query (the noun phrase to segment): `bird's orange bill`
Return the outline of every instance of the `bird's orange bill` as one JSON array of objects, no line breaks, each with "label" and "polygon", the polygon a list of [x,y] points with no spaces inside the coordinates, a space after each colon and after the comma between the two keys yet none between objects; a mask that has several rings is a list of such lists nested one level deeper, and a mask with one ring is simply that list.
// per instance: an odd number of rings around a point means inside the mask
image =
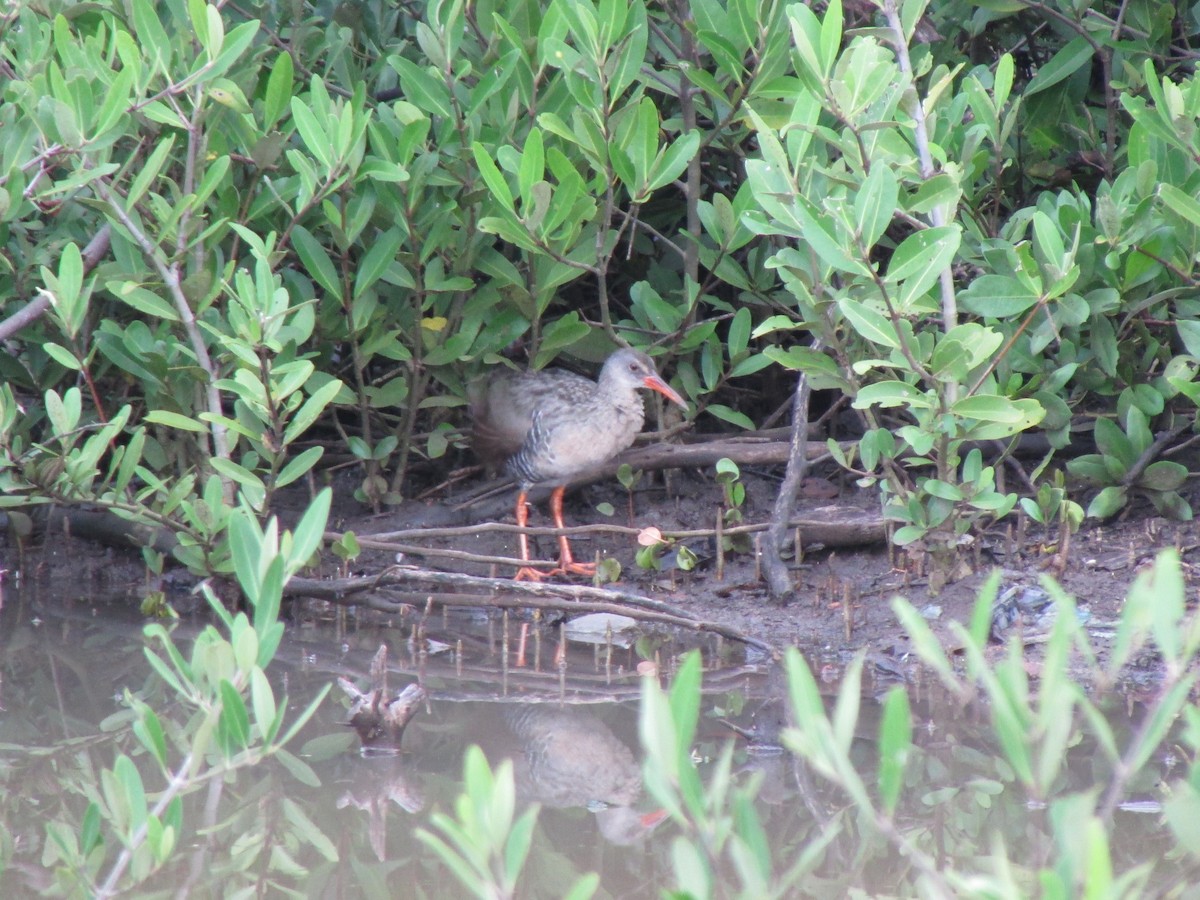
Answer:
[{"label": "bird's orange bill", "polygon": [[660,377],[656,375],[649,375],[643,381],[644,386],[649,389],[659,393],[686,410],[687,405],[683,398]]},{"label": "bird's orange bill", "polygon": [[668,812],[664,809],[657,810],[645,813],[640,816],[639,821],[642,826],[647,829],[652,829],[668,817]]}]

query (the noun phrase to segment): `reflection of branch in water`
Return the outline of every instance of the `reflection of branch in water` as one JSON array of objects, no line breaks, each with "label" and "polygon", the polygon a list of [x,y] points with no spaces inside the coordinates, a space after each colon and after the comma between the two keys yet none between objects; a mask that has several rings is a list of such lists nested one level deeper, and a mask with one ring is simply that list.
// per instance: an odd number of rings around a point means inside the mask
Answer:
[{"label": "reflection of branch in water", "polygon": [[[429,584],[473,591],[472,596],[464,597],[451,593],[438,593],[435,599],[438,604],[480,606],[494,608],[540,608],[563,609],[566,601],[572,611],[618,613],[639,619],[727,637],[770,654],[777,653],[773,646],[722,624],[700,620],[690,613],[666,603],[628,592],[578,585],[516,582],[506,579],[488,578],[397,566],[393,566],[371,578],[315,579],[292,577],[285,588],[285,595],[321,599],[340,604],[362,603],[387,612],[401,612],[401,604],[370,596],[393,585]],[[481,592],[496,592],[490,596]]]},{"label": "reflection of branch in water", "polygon": [[413,770],[410,761],[402,757],[395,756],[387,758],[361,759],[352,784],[337,801],[337,809],[351,807],[365,811],[368,816],[368,837],[372,850],[380,861],[386,860],[387,816],[392,803],[407,813],[414,814],[424,809],[426,802],[422,773]]},{"label": "reflection of branch in water", "polygon": [[[426,686],[427,699],[446,702],[501,701],[509,697],[520,697],[521,702],[545,702],[578,705],[638,700],[641,693],[641,677],[629,665],[621,672],[606,672],[602,664],[592,669],[577,664],[564,670],[502,667],[499,662],[459,663],[448,656],[422,658],[415,654],[411,657],[403,656],[391,664],[391,672],[416,677]],[[705,695],[736,691],[748,698],[767,696],[765,666],[748,665],[717,668],[714,664],[705,671],[703,688]],[[309,670],[327,668],[340,676],[345,670],[345,662],[335,665],[318,663],[308,666]]]},{"label": "reflection of branch in water", "polygon": [[[764,696],[761,686],[772,659],[716,636],[675,629],[643,629],[643,637],[629,648],[572,637],[571,623],[537,616],[518,625],[528,628],[525,666],[518,666],[519,646],[515,619],[506,614],[461,620],[461,616],[427,610],[406,618],[400,627],[386,623],[347,636],[347,645],[337,656],[323,650],[321,642],[300,644],[300,649],[317,648],[300,659],[307,678],[318,672],[358,679],[368,663],[362,647],[368,640],[373,651],[382,637],[391,644],[391,670],[423,684],[431,698],[449,700],[494,700],[512,694],[535,694],[558,701],[599,702],[638,698],[642,680],[636,669],[648,658],[669,684],[675,664],[689,651],[699,650],[703,659],[705,693],[736,691],[748,697]],[[286,644],[281,661],[295,662]]]}]

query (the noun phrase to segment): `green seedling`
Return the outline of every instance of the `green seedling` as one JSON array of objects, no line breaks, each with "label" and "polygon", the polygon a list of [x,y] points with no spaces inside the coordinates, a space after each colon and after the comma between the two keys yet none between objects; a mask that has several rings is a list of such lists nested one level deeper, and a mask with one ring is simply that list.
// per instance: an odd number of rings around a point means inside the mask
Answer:
[{"label": "green seedling", "polygon": [[1084,455],[1068,463],[1068,472],[1102,488],[1087,507],[1087,517],[1104,520],[1111,517],[1125,507],[1132,492],[1140,493],[1149,499],[1159,513],[1173,519],[1185,521],[1192,518],[1191,506],[1178,492],[1188,477],[1188,469],[1180,463],[1166,460],[1148,461],[1153,458],[1155,439],[1147,413],[1135,402],[1126,402],[1127,390],[1119,403],[1118,420],[1103,418],[1096,420],[1095,437],[1098,453]]},{"label": "green seedling", "polygon": [[676,552],[675,564],[677,568],[683,571],[692,571],[698,563],[698,558],[690,548],[674,539],[664,536],[658,528],[652,526],[644,529],[638,534],[638,542],[640,546],[635,558],[638,566],[643,569],[658,571],[662,569],[662,558],[668,550],[674,548]]},{"label": "green seedling", "polygon": [[1065,479],[1061,471],[1055,470],[1052,482],[1043,482],[1034,498],[1023,498],[1019,501],[1022,509],[1030,519],[1046,528],[1065,527],[1073,534],[1079,529],[1084,517],[1084,512],[1081,506],[1068,498],[1065,486]]},{"label": "green seedling", "polygon": [[614,557],[603,557],[597,564],[596,572],[593,579],[593,584],[597,587],[617,582],[620,578],[622,573],[622,567],[620,562]]},{"label": "green seedling", "polygon": [[[741,525],[744,521],[743,507],[745,500],[745,486],[740,480],[740,470],[736,463],[726,457],[716,462],[716,476],[718,483],[722,486],[723,498],[722,524],[726,528]],[[749,553],[752,549],[749,534],[723,535],[722,542],[723,549],[727,552]]]},{"label": "green seedling", "polygon": [[642,478],[643,472],[639,470],[634,470],[629,464],[622,464],[618,469],[616,476],[619,482],[627,491],[629,521],[632,523],[634,518],[634,490]]},{"label": "green seedling", "polygon": [[336,543],[331,544],[330,549],[342,562],[343,568],[359,556],[362,549],[353,531],[346,531]]}]

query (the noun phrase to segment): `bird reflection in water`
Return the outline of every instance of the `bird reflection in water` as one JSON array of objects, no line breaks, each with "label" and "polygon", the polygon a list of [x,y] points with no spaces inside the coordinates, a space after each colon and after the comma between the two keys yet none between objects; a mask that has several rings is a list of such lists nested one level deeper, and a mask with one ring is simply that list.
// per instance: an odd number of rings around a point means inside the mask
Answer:
[{"label": "bird reflection in water", "polygon": [[633,843],[646,835],[665,818],[665,811],[641,812],[635,808],[643,794],[640,767],[631,750],[596,716],[580,709],[542,704],[517,704],[505,708],[504,719],[519,744],[519,752],[514,755],[514,773],[518,799],[552,808],[584,807],[594,812],[599,830],[606,840],[621,845]]},{"label": "bird reflection in water", "polygon": [[[517,799],[521,804],[536,803],[550,809],[585,808],[593,813],[601,836],[614,845],[630,845],[645,837],[667,816],[664,810],[645,812],[638,808],[643,793],[640,766],[631,749],[596,715],[580,708],[549,703],[513,702],[503,704],[499,723],[492,716],[462,717],[480,731],[464,737],[480,744],[495,766],[502,758],[512,758]],[[426,703],[425,689],[412,683],[392,698],[387,687],[387,650],[382,645],[371,665],[371,690],[361,690],[345,677],[338,683],[351,700],[348,722],[359,736],[364,756],[388,756],[362,768],[338,802],[338,808],[353,807],[366,811],[370,817],[369,840],[378,859],[386,859],[386,812],[395,805],[412,814],[426,808],[420,762],[400,756],[400,744],[407,724]]]}]

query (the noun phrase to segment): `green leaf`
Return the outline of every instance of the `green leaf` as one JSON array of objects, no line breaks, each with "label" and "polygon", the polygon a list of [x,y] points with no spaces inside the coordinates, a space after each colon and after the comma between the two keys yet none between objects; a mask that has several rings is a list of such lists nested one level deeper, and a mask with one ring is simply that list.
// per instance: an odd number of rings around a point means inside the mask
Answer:
[{"label": "green leaf", "polygon": [[718,418],[724,421],[749,431],[755,430],[754,422],[746,415],[721,404],[712,404],[706,407],[706,411]]},{"label": "green leaf", "polygon": [[303,226],[297,225],[292,232],[292,244],[307,274],[312,278],[333,298],[340,298],[342,294],[342,286],[332,259],[314,235]]},{"label": "green leaf", "polygon": [[894,813],[903,787],[906,764],[912,748],[912,728],[911,713],[905,688],[897,686],[890,690],[884,702],[880,726],[878,783],[880,796],[885,813],[890,816]]},{"label": "green leaf", "polygon": [[55,361],[65,368],[74,371],[79,371],[81,368],[81,363],[70,350],[54,342],[47,341],[42,344],[42,349]]},{"label": "green leaf", "polygon": [[77,416],[72,417],[59,394],[53,390],[49,390],[44,394],[46,412],[54,431],[55,436],[63,437],[73,430],[77,422]]},{"label": "green leaf", "polygon": [[130,96],[137,74],[132,66],[118,71],[104,91],[104,101],[93,122],[91,140],[98,143],[112,131],[115,136],[121,134],[125,128],[125,122],[131,103]]},{"label": "green leaf", "polygon": [[1135,450],[1133,444],[1123,430],[1113,420],[1106,418],[1101,418],[1096,421],[1094,432],[1097,447],[1102,455],[1117,460],[1124,471],[1128,471],[1135,463],[1139,454]]},{"label": "green leaf", "polygon": [[172,322],[179,322],[179,317],[173,305],[161,296],[132,281],[110,281],[104,285],[115,297],[142,314]]},{"label": "green leaf", "polygon": [[1122,509],[1127,501],[1127,489],[1122,486],[1109,486],[1100,491],[1088,506],[1086,513],[1088,517],[1103,520],[1110,518]]},{"label": "green leaf", "polygon": [[204,433],[209,430],[203,423],[183,415],[163,410],[153,410],[146,414],[144,421],[194,433]]},{"label": "green leaf", "polygon": [[921,482],[921,487],[931,496],[956,503],[964,499],[963,491],[957,486],[941,480],[931,478]]},{"label": "green leaf", "polygon": [[313,468],[323,455],[325,449],[321,446],[314,446],[307,449],[288,462],[275,478],[275,488],[281,488],[287,486],[305,475]]},{"label": "green leaf", "polygon": [[387,272],[394,262],[403,242],[403,236],[399,228],[394,227],[385,231],[370,242],[369,249],[359,262],[354,283],[354,297],[358,298]]},{"label": "green leaf", "polygon": [[590,900],[596,893],[599,888],[600,880],[599,873],[591,872],[580,877],[564,896],[564,900]]},{"label": "green leaf", "polygon": [[641,68],[645,63],[650,30],[647,26],[646,5],[639,3],[628,4],[621,2],[613,2],[611,6],[625,14],[626,26],[625,33],[617,48],[615,61],[611,57],[608,68],[610,72],[608,88],[612,97],[621,96],[632,83],[638,78]]},{"label": "green leaf", "polygon": [[699,149],[701,138],[700,131],[692,130],[673,141],[670,146],[657,155],[644,193],[648,194],[661,188],[680,177]]},{"label": "green leaf", "polygon": [[322,785],[320,779],[312,768],[302,760],[287,750],[280,749],[276,751],[275,757],[297,781],[309,787],[318,788]]},{"label": "green leaf", "polygon": [[961,232],[958,225],[947,225],[922,230],[909,235],[897,248],[890,262],[886,279],[888,284],[900,286],[899,293],[894,302],[901,311],[909,309],[915,301],[924,295],[951,263],[960,246]]},{"label": "green leaf", "polygon": [[148,706],[143,705],[138,707],[139,718],[135,722],[133,728],[135,734],[165,772],[168,766],[167,750],[165,736],[161,723],[156,713]]},{"label": "green leaf", "polygon": [[1033,214],[1032,221],[1035,246],[1047,263],[1062,269],[1066,250],[1059,229],[1046,213],[1037,209]]},{"label": "green leaf", "polygon": [[245,749],[249,743],[249,720],[243,697],[231,683],[223,678],[220,682],[219,689],[221,701],[220,721],[233,746],[239,749]]},{"label": "green leaf", "polygon": [[[253,42],[258,32],[260,23],[256,20],[250,20],[237,26],[225,35],[219,53],[204,72],[206,80],[214,79],[223,74],[230,68]],[[209,6],[210,21],[221,22],[219,10],[214,6]]]},{"label": "green leaf", "polygon": [[540,366],[543,362],[548,362],[559,349],[573,346],[586,338],[591,332],[591,326],[582,320],[576,310],[571,312],[547,324],[544,329],[535,368]]},{"label": "green leaf", "polygon": [[731,367],[728,373],[730,379],[748,376],[756,373],[770,366],[776,360],[765,354],[750,354]]},{"label": "green leaf", "polygon": [[514,200],[510,189],[504,176],[500,171],[488,150],[483,144],[476,142],[471,146],[479,173],[493,196],[506,211],[515,212]]},{"label": "green leaf", "polygon": [[294,835],[302,839],[308,843],[329,862],[338,862],[339,855],[335,845],[306,814],[300,805],[290,799],[285,797],[283,801],[283,811],[285,819],[291,824]]},{"label": "green leaf", "polygon": [[74,305],[82,290],[83,282],[83,263],[80,249],[76,242],[72,241],[65,244],[61,252],[57,277],[58,300],[60,304]]},{"label": "green leaf", "polygon": [[894,326],[889,318],[871,307],[847,297],[843,297],[838,299],[838,306],[857,333],[863,338],[873,343],[892,349],[899,349],[900,343]]},{"label": "green leaf", "polygon": [[297,567],[308,562],[321,545],[332,501],[332,492],[330,488],[324,488],[310,504],[293,532],[291,559],[292,564]]},{"label": "green leaf", "polygon": [[530,849],[540,809],[534,804],[528,809],[513,823],[504,846],[504,867],[506,876],[509,881],[515,883],[525,863]]},{"label": "green leaf", "polygon": [[630,298],[636,314],[640,311],[658,331],[664,334],[671,334],[681,326],[687,311],[682,305],[673,304],[662,298],[648,282],[641,281],[634,284],[630,290]]},{"label": "green leaf", "polygon": [[752,323],[751,311],[744,306],[737,310],[730,324],[728,339],[728,353],[730,360],[734,360],[747,350],[749,342]]},{"label": "green leaf", "polygon": [[955,415],[975,420],[1011,424],[1020,424],[1027,419],[1028,411],[1009,398],[999,395],[977,394],[958,400],[951,408]]},{"label": "green leaf", "polygon": [[1193,227],[1200,228],[1200,203],[1192,193],[1187,193],[1172,184],[1159,184],[1158,189],[1159,196],[1167,207],[1190,223]]},{"label": "green leaf", "polygon": [[293,416],[286,427],[283,439],[285,446],[291,444],[313,424],[325,408],[334,398],[342,388],[342,383],[335,379],[325,383],[311,394]]},{"label": "green leaf", "polygon": [[265,493],[265,485],[259,477],[243,466],[224,458],[214,457],[209,460],[209,464],[216,473],[231,480],[261,498]]},{"label": "green leaf", "polygon": [[1081,36],[1073,39],[1059,49],[1045,65],[1040,66],[1034,76],[1024,90],[1023,95],[1026,99],[1057,84],[1089,64],[1095,51],[1087,38]]},{"label": "green leaf", "polygon": [[922,391],[910,384],[895,380],[887,380],[864,386],[859,391],[853,402],[855,408],[863,409],[875,406],[887,408],[916,406],[925,407],[929,406],[929,401]]},{"label": "green leaf", "polygon": [[676,671],[670,692],[669,702],[680,752],[684,754],[689,754],[699,718],[700,706],[700,689],[702,669],[699,651],[692,650],[685,654],[682,663]]},{"label": "green leaf", "polygon": [[139,49],[147,56],[153,59],[156,69],[165,67],[165,62],[171,57],[171,42],[155,12],[156,4],[149,2],[136,2],[131,5],[134,28],[138,41]]},{"label": "green leaf", "polygon": [[122,790],[122,798],[129,814],[128,824],[131,832],[141,827],[146,821],[148,813],[144,784],[136,766],[128,756],[120,754],[114,764],[113,772]]},{"label": "green leaf", "polygon": [[333,161],[330,155],[333,139],[321,124],[312,110],[299,96],[292,96],[290,104],[293,121],[308,151],[322,166],[327,172],[331,168]]},{"label": "green leaf", "polygon": [[[876,243],[890,224],[898,207],[899,184],[891,168],[885,165],[875,165],[863,183],[854,201],[855,225],[864,245],[870,247]],[[895,264],[895,255],[893,255],[893,267]]]},{"label": "green leaf", "polygon": [[261,667],[257,666],[250,672],[250,686],[251,704],[262,741],[268,743],[273,740],[275,730],[278,726],[278,709],[272,686]]},{"label": "green leaf", "polygon": [[524,215],[528,216],[533,205],[533,187],[543,181],[545,173],[545,153],[542,132],[539,128],[532,128],[528,134],[520,160],[518,171],[518,182]]},{"label": "green leaf", "polygon": [[959,303],[962,308],[977,315],[999,319],[1011,318],[1027,311],[1038,302],[1038,295],[1018,279],[1009,276],[988,274],[977,277],[959,296]]},{"label": "green leaf", "polygon": [[282,51],[275,56],[268,79],[264,97],[263,110],[263,127],[268,130],[274,127],[289,107],[293,91],[294,65],[290,52]]},{"label": "green leaf", "polygon": [[1159,491],[1172,491],[1180,489],[1186,481],[1189,473],[1187,467],[1181,464],[1171,461],[1161,460],[1148,465],[1137,482],[1137,486],[1145,489]]},{"label": "green leaf", "polygon": [[450,120],[454,120],[455,112],[451,105],[449,93],[444,83],[439,82],[425,69],[413,62],[398,55],[388,56],[388,62],[398,73],[406,100],[414,104],[425,112]]}]

